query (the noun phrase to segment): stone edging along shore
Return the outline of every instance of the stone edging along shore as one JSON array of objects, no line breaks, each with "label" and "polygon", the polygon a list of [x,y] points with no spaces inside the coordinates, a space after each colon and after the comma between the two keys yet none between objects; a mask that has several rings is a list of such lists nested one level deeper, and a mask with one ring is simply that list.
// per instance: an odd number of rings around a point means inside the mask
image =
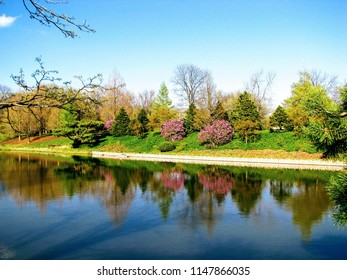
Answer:
[{"label": "stone edging along shore", "polygon": [[228,165],[231,166],[258,167],[266,168],[297,169],[328,170],[339,171],[346,167],[345,163],[336,161],[316,160],[302,160],[280,159],[247,158],[221,157],[197,156],[166,155],[152,154],[126,153],[99,152],[95,151],[91,153],[93,157],[100,158],[135,160],[169,162],[191,163],[198,164]]}]

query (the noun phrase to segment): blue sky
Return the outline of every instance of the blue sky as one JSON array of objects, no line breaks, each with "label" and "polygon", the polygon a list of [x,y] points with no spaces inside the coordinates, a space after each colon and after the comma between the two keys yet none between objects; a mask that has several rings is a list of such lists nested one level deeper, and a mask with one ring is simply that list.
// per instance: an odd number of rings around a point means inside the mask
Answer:
[{"label": "blue sky", "polygon": [[64,80],[71,80],[74,75],[92,76],[102,72],[106,82],[114,70],[118,71],[125,81],[128,89],[136,93],[149,89],[158,90],[163,80],[172,89],[171,78],[177,65],[191,63],[203,69],[210,70],[219,89],[228,92],[244,89],[244,83],[256,72],[260,70],[276,72],[277,76],[272,89],[273,93],[272,97],[274,106],[279,104],[290,95],[291,83],[298,81],[298,71],[316,69],[338,77],[341,83],[347,81],[347,0],[341,0],[242,0],[71,0],[65,5],[53,5],[52,9],[57,9],[82,21],[86,20],[97,32],[93,34],[79,33],[80,38],[74,39],[66,38],[54,28],[47,28],[30,19],[20,0],[7,0],[4,5],[0,5],[0,84],[9,86],[16,89],[10,77],[22,68],[28,76],[36,69],[35,58],[41,56],[47,69],[56,69]]}]

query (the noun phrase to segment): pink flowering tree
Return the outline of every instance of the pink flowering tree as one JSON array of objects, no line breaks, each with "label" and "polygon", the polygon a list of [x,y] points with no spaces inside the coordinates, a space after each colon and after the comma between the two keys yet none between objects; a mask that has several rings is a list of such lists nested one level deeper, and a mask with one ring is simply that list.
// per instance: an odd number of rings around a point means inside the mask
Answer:
[{"label": "pink flowering tree", "polygon": [[229,122],[225,120],[215,120],[211,124],[204,127],[200,132],[198,136],[198,140],[199,144],[204,145],[207,147],[211,148],[226,144],[232,140],[233,134],[234,132]]},{"label": "pink flowering tree", "polygon": [[186,135],[186,134],[183,121],[178,119],[169,121],[163,123],[161,130],[161,134],[165,139],[165,140],[173,142],[176,141],[182,140]]},{"label": "pink flowering tree", "polygon": [[112,125],[114,122],[114,120],[113,119],[106,121],[106,122],[104,126],[104,129],[107,130],[111,130],[112,129]]}]

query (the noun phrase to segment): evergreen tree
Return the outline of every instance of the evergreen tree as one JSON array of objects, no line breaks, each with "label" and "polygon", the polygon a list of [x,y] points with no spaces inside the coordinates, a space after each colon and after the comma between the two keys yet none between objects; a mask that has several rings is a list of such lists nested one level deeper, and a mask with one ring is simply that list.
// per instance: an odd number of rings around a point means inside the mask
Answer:
[{"label": "evergreen tree", "polygon": [[245,92],[240,94],[235,104],[235,108],[232,112],[230,120],[238,135],[247,143],[251,139],[255,140],[259,138],[259,134],[258,131],[261,127],[261,117],[259,111],[256,106],[250,94]]},{"label": "evergreen tree", "polygon": [[[313,113],[318,114],[324,117],[323,120],[312,120],[306,131],[310,139],[316,147],[323,151],[325,156],[329,156],[342,155],[346,158],[347,146],[347,84],[342,88],[340,88],[341,100],[340,107],[336,110],[329,110],[322,105],[322,103],[316,103],[314,109]],[[345,169],[344,171],[332,177],[327,187],[328,193],[333,203],[335,210],[333,214],[333,217],[336,223],[340,226],[345,226],[347,222],[347,170]]]},{"label": "evergreen tree", "polygon": [[197,110],[195,105],[193,104],[195,103],[191,103],[189,106],[188,111],[187,109],[186,115],[184,119],[184,123],[185,129],[188,134],[193,132],[196,131],[194,124],[195,122],[195,118]]},{"label": "evergreen tree", "polygon": [[112,135],[117,136],[115,137],[121,136],[125,136],[130,134],[129,123],[130,125],[130,119],[123,106],[116,117],[116,118],[112,126]]},{"label": "evergreen tree", "polygon": [[105,136],[104,123],[100,121],[90,121],[84,120],[86,121],[75,121],[67,123],[64,128],[55,131],[53,135],[60,136],[65,136],[69,138],[69,139],[73,141],[72,146],[74,148],[78,148],[81,144],[97,145]]},{"label": "evergreen tree", "polygon": [[149,130],[149,129],[148,125],[149,121],[146,110],[143,108],[142,108],[139,113],[137,117],[137,121],[139,122],[139,126],[138,135],[140,138],[144,138],[147,134]]},{"label": "evergreen tree", "polygon": [[281,130],[285,129],[286,130],[291,130],[292,127],[291,122],[287,114],[283,108],[284,107],[278,106],[270,118],[270,123],[271,127],[275,127],[280,129]]},{"label": "evergreen tree", "polygon": [[213,110],[211,114],[212,120],[212,121],[217,120],[225,120],[229,121],[229,117],[227,113],[224,109],[222,103],[219,101],[218,101],[216,106],[214,110]]},{"label": "evergreen tree", "polygon": [[235,105],[235,109],[232,111],[231,118],[231,122],[234,124],[241,120],[249,120],[258,124],[260,129],[260,125],[261,117],[259,112],[254,101],[253,101],[252,97],[249,93],[245,92],[241,94],[240,94],[237,100]]}]

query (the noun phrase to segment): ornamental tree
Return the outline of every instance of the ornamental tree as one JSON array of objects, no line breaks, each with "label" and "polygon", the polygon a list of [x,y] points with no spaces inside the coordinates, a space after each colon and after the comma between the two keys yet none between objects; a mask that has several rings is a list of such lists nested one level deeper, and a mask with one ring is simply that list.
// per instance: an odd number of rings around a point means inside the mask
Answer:
[{"label": "ornamental tree", "polygon": [[176,141],[182,140],[186,135],[186,134],[183,121],[178,119],[170,121],[167,122],[164,122],[161,129],[161,134],[165,139],[165,140],[173,142]]},{"label": "ornamental tree", "polygon": [[104,129],[108,131],[110,131],[112,128],[112,126],[115,120],[111,119],[107,121],[106,122],[104,126]]},{"label": "ornamental tree", "polygon": [[63,128],[55,131],[53,135],[60,136],[65,136],[69,138],[69,139],[73,141],[72,146],[74,148],[78,148],[83,144],[96,145],[105,137],[104,123],[100,121],[85,121],[76,121],[70,122]]},{"label": "ornamental tree", "polygon": [[211,125],[207,125],[199,134],[198,136],[198,140],[199,144],[204,145],[207,147],[211,148],[226,144],[232,140],[233,134],[234,132],[229,122],[224,120],[215,120],[217,121],[213,121]]}]

